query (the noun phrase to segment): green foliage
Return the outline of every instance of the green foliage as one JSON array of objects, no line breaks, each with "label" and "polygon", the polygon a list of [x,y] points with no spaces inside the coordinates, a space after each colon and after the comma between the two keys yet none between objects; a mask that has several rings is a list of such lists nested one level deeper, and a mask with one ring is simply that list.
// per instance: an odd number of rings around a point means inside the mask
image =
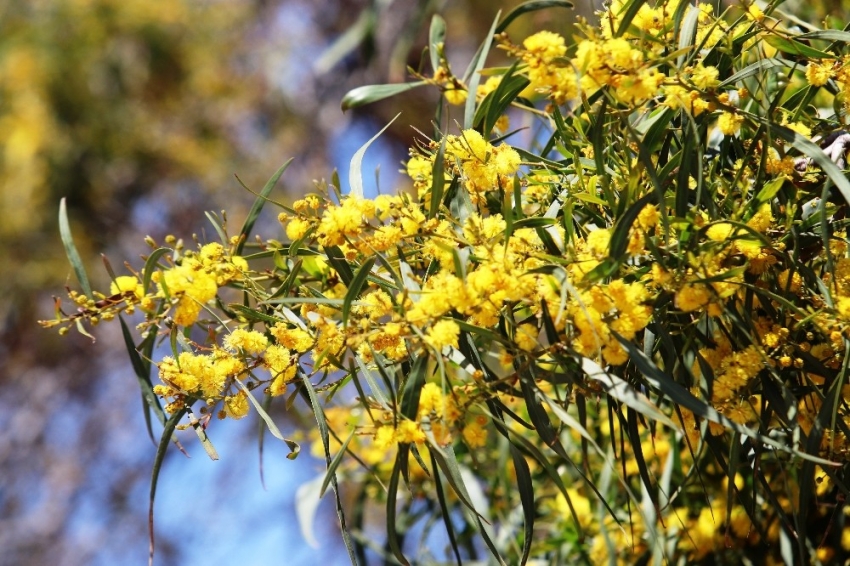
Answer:
[{"label": "green foliage", "polygon": [[[483,548],[497,563],[641,561],[647,563],[825,563],[847,555],[850,527],[844,523],[845,473],[850,458],[847,368],[850,363],[850,261],[846,231],[850,186],[845,176],[850,135],[842,130],[850,72],[844,31],[813,29],[804,34],[782,28],[778,7],[735,6],[715,15],[709,5],[613,1],[595,26],[583,25],[573,45],[553,32],[538,32],[516,45],[504,31],[514,16],[564,2],[529,2],[495,23],[463,77],[454,76],[445,56],[445,21],[433,19],[429,39],[432,76],[411,71],[417,82],[356,89],[342,103],[349,108],[427,84],[443,92],[434,139],[419,139],[406,166],[414,191],[365,199],[360,178],[363,147],[353,159],[349,193],[341,197],[338,178],[279,212],[288,242],[247,238],[283,167],[265,187],[240,234],[231,237],[217,216],[210,214],[221,242],[198,243],[198,250],[154,246],[142,273],[116,277],[109,294],[70,293],[79,310],[43,324],[66,329],[141,310],[147,352],[156,335],[169,334],[173,355],[156,362],[161,383],[152,388],[171,415],[158,453],[169,444],[175,416],[197,407],[203,418],[243,418],[253,406],[271,432],[297,453],[298,447],[280,433],[254,391],[290,407],[300,395],[316,418],[311,450],[325,459],[328,473],[304,492],[332,489],[351,562],[362,561],[367,546],[393,561],[476,560]],[[386,518],[386,543],[379,549],[364,534],[364,518],[379,504]],[[507,67],[485,67],[493,42],[515,62]],[[425,539],[440,524],[448,536],[448,549],[431,548]],[[521,143],[509,122],[520,119],[540,132]],[[346,514],[339,491],[358,490],[355,507]],[[461,107],[464,127],[457,131],[450,112]],[[126,340],[137,373],[147,368]],[[424,533],[416,544],[408,536],[415,526]],[[301,506],[307,526],[312,507]]]}]

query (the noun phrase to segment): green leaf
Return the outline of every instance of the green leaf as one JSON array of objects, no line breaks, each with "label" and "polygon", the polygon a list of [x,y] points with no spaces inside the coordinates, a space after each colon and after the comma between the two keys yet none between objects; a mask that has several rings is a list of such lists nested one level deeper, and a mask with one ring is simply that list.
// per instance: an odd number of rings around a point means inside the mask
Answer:
[{"label": "green leaf", "polygon": [[60,200],[59,213],[59,226],[60,236],[68,259],[75,273],[75,274],[85,296],[92,298],[93,294],[84,266],[73,240],[67,215],[66,200],[64,197]]},{"label": "green leaf", "polygon": [[[360,372],[364,377],[371,390],[371,393],[385,411],[391,411],[390,401],[385,392],[380,386],[372,373],[360,357],[359,355],[354,356]],[[375,364],[379,367],[379,371],[386,372],[380,368],[381,364],[379,357],[373,354]]]},{"label": "green leaf", "polygon": [[559,222],[556,218],[542,217],[528,217],[517,221],[513,224],[514,230],[525,228],[542,228],[555,225]]},{"label": "green leaf", "polygon": [[[257,310],[238,303],[231,303],[226,306],[230,309],[244,317],[251,322],[261,322],[273,325],[281,321],[279,318],[262,313]],[[300,300],[307,302],[306,300],[296,298],[296,300]],[[276,299],[276,303],[280,301]]]},{"label": "green leaf", "polygon": [[194,416],[193,412],[189,408],[190,424],[196,433],[205,451],[211,460],[215,461],[219,460],[219,455],[207,435],[204,427],[198,419]]},{"label": "green leaf", "polygon": [[832,41],[846,43],[850,43],[850,32],[834,29],[830,29],[826,30],[820,30],[809,32],[796,36],[797,39],[802,40],[819,40]]},{"label": "green leaf", "polygon": [[496,88],[485,97],[476,111],[473,120],[473,127],[480,128],[484,137],[489,138],[495,124],[502,114],[515,99],[518,94],[530,83],[529,79],[523,76],[515,74],[520,62],[518,60],[507,70]]},{"label": "green leaf", "polygon": [[290,459],[295,459],[300,452],[300,447],[298,443],[284,437],[270,416],[263,407],[256,399],[244,383],[238,379],[232,380],[246,395],[251,404],[253,405],[261,419],[264,421],[270,433],[275,437],[287,444],[291,452],[286,456]]},{"label": "green leaf", "polygon": [[427,355],[420,355],[413,363],[404,385],[402,392],[401,405],[400,409],[403,416],[414,421],[417,417],[421,390],[425,382],[427,363],[429,359]]},{"label": "green leaf", "polygon": [[526,563],[530,554],[534,531],[535,507],[534,487],[532,481],[530,470],[527,462],[518,449],[511,443],[509,447],[514,467],[519,495],[524,517],[523,539],[522,556],[520,561],[521,565]]},{"label": "green leaf", "polygon": [[488,34],[471,61],[464,75],[464,82],[467,84],[468,94],[465,105],[464,114],[463,128],[468,129],[473,127],[474,115],[475,115],[476,95],[481,76],[480,73],[484,66],[493,40],[499,16],[501,12],[499,11],[489,30]]},{"label": "green leaf", "polygon": [[835,57],[831,54],[818,50],[793,39],[783,38],[777,35],[764,35],[764,39],[767,43],[783,53],[804,57],[810,59],[830,59]]},{"label": "green leaf", "polygon": [[[245,244],[257,219],[265,204],[268,196],[282,175],[293,161],[292,157],[283,164],[267,182],[255,200],[247,216],[240,232],[240,239],[235,250],[234,255],[240,255]],[[222,240],[225,245],[227,240]]]},{"label": "green leaf", "polygon": [[[343,303],[343,299],[336,299],[316,297],[285,297],[264,301],[268,304],[288,304],[292,305],[309,304],[322,304],[341,307]],[[263,314],[255,310],[246,308],[243,304],[241,307],[249,310],[243,311],[250,316],[255,316],[259,320],[265,320],[269,322],[274,318]],[[235,304],[231,304],[234,308],[238,308]]]},{"label": "green leaf", "polygon": [[581,362],[582,369],[588,377],[602,384],[604,389],[610,396],[636,411],[653,420],[660,422],[672,430],[680,430],[680,428],[647,397],[633,388],[630,384],[614,374],[606,372],[599,364],[587,357],[582,357]]},{"label": "green leaf", "polygon": [[297,489],[295,495],[295,505],[296,515],[302,535],[309,546],[316,549],[320,548],[320,544],[316,539],[313,527],[316,512],[321,501],[321,497],[320,493],[324,478],[320,476],[300,485]]},{"label": "green leaf", "polygon": [[620,218],[614,228],[610,241],[610,254],[612,259],[622,261],[626,259],[625,255],[627,250],[629,239],[629,234],[632,227],[638,216],[643,209],[656,195],[651,193],[641,198],[632,205]]},{"label": "green leaf", "polygon": [[342,309],[342,320],[343,326],[347,325],[348,318],[353,301],[359,297],[363,289],[366,284],[372,268],[376,261],[376,257],[372,256],[365,261],[358,269],[347,290],[344,299]]},{"label": "green leaf", "polygon": [[435,157],[432,171],[431,192],[428,219],[436,217],[443,199],[445,183],[445,165],[444,161],[445,151],[446,137],[443,136],[437,153]]},{"label": "green leaf", "polygon": [[799,151],[813,160],[823,171],[836,186],[844,198],[846,202],[850,203],[850,183],[841,170],[818,145],[796,132],[786,127],[777,124],[765,118],[755,117],[755,119],[769,128],[773,134],[779,136]]},{"label": "green leaf", "polygon": [[519,5],[506,15],[493,32],[497,34],[502,32],[518,17],[526,13],[549,8],[574,8],[574,3],[563,0],[532,0]]},{"label": "green leaf", "polygon": [[399,445],[389,483],[387,495],[386,516],[387,545],[394,556],[404,566],[410,566],[402,551],[399,543],[398,530],[396,518],[397,498],[401,475],[402,468],[407,465],[406,461],[409,453],[409,445],[405,444]]},{"label": "green leaf", "polygon": [[469,511],[473,514],[481,535],[492,556],[497,560],[500,565],[505,566],[506,564],[488,533],[482,519],[482,514],[477,510],[465,481],[452,446],[440,447],[429,429],[426,434],[431,452],[447,480],[454,490],[459,499]]},{"label": "green leaf", "polygon": [[147,294],[150,287],[151,279],[160,258],[171,251],[169,248],[160,247],[153,251],[147,259],[143,271],[143,289],[145,294]]},{"label": "green leaf", "polygon": [[[325,416],[313,386],[308,376],[299,368],[297,372],[301,378],[302,384],[317,423],[324,448],[326,464],[329,468],[331,463],[329,441],[329,430]],[[338,482],[335,472],[330,474],[331,479],[330,481],[335,495],[336,509],[343,540],[347,550],[349,558],[352,564],[356,565],[356,559],[353,546],[346,525],[345,516],[340,497]]]},{"label": "green leaf", "polygon": [[[644,4],[644,0],[629,0],[626,5],[623,6],[620,12],[616,15],[619,19],[619,26],[614,35],[614,37],[621,37],[628,29],[631,25],[634,18]],[[605,25],[604,20],[602,25]]]},{"label": "green leaf", "polygon": [[444,45],[446,32],[446,24],[444,19],[440,15],[436,14],[432,17],[429,33],[429,53],[433,71],[436,73],[440,66],[440,53]]},{"label": "green leaf", "polygon": [[154,526],[154,505],[159,473],[161,468],[168,445],[179,421],[186,412],[185,408],[179,410],[170,416],[166,422],[158,445],[152,470],[149,494],[149,515],[148,519],[149,527],[149,564],[153,563],[155,545]]},{"label": "green leaf", "polygon": [[[144,410],[147,429],[152,441],[153,439],[153,433],[150,418],[150,411],[152,410],[162,425],[165,425],[166,419],[158,398],[154,393],[150,377],[150,363],[143,360],[135,346],[131,333],[123,317],[119,315],[119,320],[126,349],[139,385],[144,403]],[[145,340],[141,344],[146,344]]]},{"label": "green leaf", "polygon": [[459,551],[454,531],[451,514],[447,504],[444,490],[441,479],[441,476],[435,456],[432,452],[430,455],[433,476],[442,518],[449,540],[452,549],[458,566],[462,566],[462,560]]},{"label": "green leaf", "polygon": [[328,262],[337,272],[340,278],[345,285],[349,287],[354,275],[344,255],[337,245],[324,248],[326,258]]},{"label": "green leaf", "polygon": [[351,157],[349,173],[350,195],[359,198],[363,198],[364,194],[362,174],[362,161],[369,146],[401,115],[399,113],[375,135],[369,140]]},{"label": "green leaf", "polygon": [[763,59],[751,64],[720,83],[719,87],[725,87],[730,86],[736,83],[766,70],[778,67],[789,68],[794,64],[784,59],[776,58]]},{"label": "green leaf", "polygon": [[353,427],[347,438],[342,445],[340,449],[328,466],[319,493],[319,498],[323,497],[337,468],[342,461],[350,442],[355,435],[357,429]]},{"label": "green leaf", "polygon": [[427,84],[425,81],[414,81],[416,82],[393,84],[370,85],[355,88],[348,92],[343,98],[341,106],[343,111],[375,102]]},{"label": "green leaf", "polygon": [[785,181],[784,177],[780,176],[764,184],[764,185],[755,197],[756,203],[766,203],[771,201],[781,188]]},{"label": "green leaf", "polygon": [[340,35],[336,40],[321,53],[313,65],[314,72],[320,76],[329,72],[366,40],[374,32],[377,18],[377,6],[369,5],[361,11],[356,21],[347,27],[346,31]]},{"label": "green leaf", "polygon": [[205,215],[208,219],[217,233],[218,237],[221,242],[227,242],[227,235],[224,229],[224,222],[218,216],[218,215],[210,211],[205,211]]},{"label": "green leaf", "polygon": [[697,416],[716,423],[783,452],[788,452],[806,460],[810,460],[823,466],[834,466],[836,463],[803,452],[784,442],[760,434],[756,431],[730,420],[705,402],[696,397],[670,376],[662,371],[639,349],[631,342],[614,333],[615,336],[629,353],[630,361],[635,364],[649,385],[655,388],[673,403],[692,412]]},{"label": "green leaf", "polygon": [[[693,5],[689,5],[679,32],[678,45],[679,50],[685,51],[693,49],[697,31],[699,17],[702,13],[698,6]],[[686,53],[682,53],[677,60],[677,65],[680,69],[684,67],[686,60]]]}]

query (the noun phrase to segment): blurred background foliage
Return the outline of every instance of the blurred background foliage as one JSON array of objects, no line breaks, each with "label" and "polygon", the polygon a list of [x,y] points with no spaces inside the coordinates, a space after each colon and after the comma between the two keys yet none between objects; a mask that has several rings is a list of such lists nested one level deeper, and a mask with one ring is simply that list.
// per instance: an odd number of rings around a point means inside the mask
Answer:
[{"label": "blurred background foliage", "polygon": [[[56,218],[59,199],[66,197],[76,242],[100,289],[109,281],[98,254],[112,258],[116,272],[123,270],[118,261],[145,253],[144,235],[161,240],[168,232],[187,240],[206,226],[205,211],[225,209],[238,224],[255,197],[238,186],[234,173],[255,190],[289,157],[296,157],[275,197],[287,201],[312,188],[312,179],[325,177],[398,111],[404,114],[385,135],[387,155],[378,159],[391,171],[405,155],[417,127],[427,132],[436,100],[434,90],[424,89],[343,115],[338,106],[344,92],[358,85],[405,81],[407,65],[418,66],[431,14],[438,10],[449,23],[448,54],[461,70],[483,38],[498,9],[508,10],[520,2],[479,0],[454,1],[240,0],[0,0],[0,263],[0,429],[0,564],[93,564],[143,560],[147,550],[147,489],[154,448],[146,437],[137,391],[116,326],[100,331],[94,345],[79,336],[60,337],[37,328],[36,319],[52,317],[52,295],[58,295],[71,274],[59,239]],[[229,524],[236,513],[227,503],[241,492],[231,490],[213,502],[202,501],[216,485],[193,486],[182,476],[215,466],[215,483],[248,477],[252,493],[262,492],[257,469],[255,443],[233,438],[222,448],[223,461],[212,464],[199,456],[179,470],[165,466],[164,477],[185,482],[165,491],[158,509],[168,528],[158,529],[158,564],[180,563],[216,537],[212,509]],[[274,532],[297,529],[291,516],[294,484],[288,484],[263,507]],[[520,38],[542,27],[562,30],[575,14],[543,12],[517,22],[510,31]],[[234,547],[251,543],[250,533],[261,531],[252,520],[226,532]],[[306,455],[303,463],[282,463],[269,474],[313,473]],[[169,515],[188,518],[184,524],[167,520]],[[243,509],[241,517],[255,520],[257,515]]]}]

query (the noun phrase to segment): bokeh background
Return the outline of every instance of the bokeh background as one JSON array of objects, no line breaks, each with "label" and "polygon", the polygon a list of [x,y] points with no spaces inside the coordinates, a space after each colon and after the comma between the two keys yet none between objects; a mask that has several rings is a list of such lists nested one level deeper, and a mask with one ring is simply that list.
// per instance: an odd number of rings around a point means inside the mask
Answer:
[{"label": "bokeh background", "polygon": [[[418,66],[432,13],[438,11],[448,20],[448,55],[458,73],[464,69],[499,9],[510,10],[518,1],[321,0],[0,0],[0,375],[0,565],[62,565],[145,564],[148,552],[148,489],[155,448],[146,431],[139,394],[116,323],[96,328],[96,342],[73,333],[63,338],[35,323],[53,316],[53,299],[74,283],[59,237],[56,218],[60,198],[66,198],[74,236],[96,288],[109,288],[101,253],[120,274],[124,260],[140,265],[145,236],[207,239],[210,227],[203,213],[225,209],[238,228],[254,198],[234,178],[257,190],[287,158],[296,158],[272,197],[287,202],[312,189],[314,179],[329,178],[336,167],[345,180],[350,156],[399,111],[403,115],[368,152],[363,171],[380,170],[380,191],[391,191],[406,186],[399,170],[417,128],[428,132],[438,94],[425,89],[343,114],[339,104],[344,92],[359,85],[405,81],[407,65]],[[320,508],[313,532],[318,546],[306,544],[294,515],[298,487],[322,473],[324,463],[311,458],[307,448],[295,462],[285,460],[286,446],[265,442],[262,484],[256,421],[213,423],[209,433],[222,459],[211,463],[190,433],[183,439],[192,458],[171,450],[162,469],[156,507],[157,564],[218,563],[263,564],[346,564],[329,496]],[[522,18],[508,29],[516,40],[539,28],[564,29],[577,13],[546,11]],[[277,408],[273,415],[288,434],[305,419]],[[282,237],[271,211],[257,225],[265,237]]]}]

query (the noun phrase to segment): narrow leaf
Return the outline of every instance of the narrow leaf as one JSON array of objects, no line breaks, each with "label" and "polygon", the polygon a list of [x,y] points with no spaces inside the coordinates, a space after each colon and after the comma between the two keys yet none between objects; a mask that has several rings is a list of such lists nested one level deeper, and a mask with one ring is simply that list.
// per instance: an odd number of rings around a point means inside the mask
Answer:
[{"label": "narrow leaf", "polygon": [[363,198],[363,158],[366,154],[366,151],[372,143],[392,125],[402,113],[397,113],[393,119],[368,141],[359,149],[355,153],[351,160],[351,164],[348,170],[348,183],[351,187],[350,195],[356,198]]},{"label": "narrow leaf", "polygon": [[834,57],[832,54],[818,50],[798,41],[791,39],[783,38],[777,35],[770,34],[764,36],[764,40],[770,45],[782,52],[793,55],[800,56],[810,59],[830,59]]},{"label": "narrow leaf", "polygon": [[479,48],[466,71],[464,78],[467,85],[469,95],[467,97],[464,112],[464,129],[472,128],[474,119],[476,100],[476,95],[481,76],[480,72],[483,68],[492,43],[500,13],[499,11],[483,43]]},{"label": "narrow leaf", "polygon": [[349,435],[342,445],[340,449],[328,466],[319,493],[319,498],[323,497],[337,468],[342,461],[350,442],[356,433],[356,429],[353,427]]},{"label": "narrow leaf", "polygon": [[443,201],[445,181],[445,165],[444,161],[446,138],[447,137],[443,136],[437,153],[434,159],[434,164],[432,170],[431,191],[428,218],[435,218]]},{"label": "narrow leaf", "polygon": [[295,505],[296,515],[302,535],[309,546],[315,549],[319,549],[320,545],[315,536],[313,526],[316,513],[321,500],[321,487],[323,483],[323,477],[319,476],[314,479],[300,485],[297,489],[295,495]]},{"label": "narrow leaf", "polygon": [[151,481],[149,493],[149,566],[152,566],[153,562],[155,546],[154,527],[154,505],[159,473],[164,459],[167,448],[176,427],[179,421],[186,412],[185,408],[173,413],[166,422],[158,445],[152,470]]},{"label": "narrow leaf", "polygon": [[284,437],[270,416],[259,402],[254,397],[252,393],[242,381],[238,379],[233,380],[243,391],[252,405],[253,405],[261,419],[264,421],[270,432],[273,436],[286,443],[290,450],[290,454],[286,455],[288,459],[295,459],[301,450],[299,444]]},{"label": "narrow leaf", "polygon": [[764,70],[771,69],[777,67],[782,67],[787,68],[794,65],[786,60],[778,58],[762,59],[749,65],[736,73],[727,79],[720,83],[719,87],[724,87],[732,85],[738,82],[755,75]]},{"label": "narrow leaf", "polygon": [[[323,445],[326,463],[329,468],[331,462],[329,440],[329,431],[326,419],[315,390],[308,376],[299,369],[298,373],[301,378],[302,384],[312,410],[316,419]],[[335,497],[336,509],[343,540],[347,550],[349,558],[352,564],[356,566],[356,559],[354,550],[348,530],[346,526],[345,516],[341,501],[338,483],[335,472],[330,474],[331,482]]]},{"label": "narrow leaf", "polygon": [[501,33],[518,17],[526,13],[549,8],[565,8],[569,9],[574,7],[574,3],[564,0],[533,0],[524,3],[518,6],[508,13],[495,29],[495,33]]},{"label": "narrow leaf", "polygon": [[373,256],[368,259],[359,267],[347,289],[342,308],[342,320],[343,326],[347,325],[348,318],[353,301],[359,297],[367,281],[372,268],[377,259]]},{"label": "narrow leaf", "polygon": [[84,294],[90,298],[94,296],[82,261],[73,240],[67,215],[66,199],[62,198],[60,202],[59,213],[59,224],[60,236],[68,259],[73,269]]},{"label": "narrow leaf", "polygon": [[440,52],[443,48],[446,34],[446,24],[444,19],[440,15],[436,14],[432,18],[429,33],[429,52],[432,68],[432,70],[436,73],[440,66]]},{"label": "narrow leaf", "polygon": [[637,391],[627,382],[615,375],[607,372],[597,363],[589,358],[583,357],[581,361],[582,370],[591,378],[602,384],[609,395],[638,412],[667,426],[672,430],[681,430],[678,426],[653,403],[649,398]]},{"label": "narrow leaf", "polygon": [[426,84],[425,80],[408,83],[372,85],[364,86],[356,88],[348,92],[343,98],[341,105],[343,111],[375,102],[401,93]]},{"label": "narrow leaf", "polygon": [[146,295],[150,286],[152,276],[156,269],[160,258],[171,251],[169,248],[160,247],[153,251],[147,259],[143,271],[143,290]]},{"label": "narrow leaf", "polygon": [[240,255],[257,219],[265,204],[268,196],[282,175],[293,161],[292,157],[283,164],[267,182],[255,200],[247,216],[240,232],[240,239],[235,250],[234,255]]}]

